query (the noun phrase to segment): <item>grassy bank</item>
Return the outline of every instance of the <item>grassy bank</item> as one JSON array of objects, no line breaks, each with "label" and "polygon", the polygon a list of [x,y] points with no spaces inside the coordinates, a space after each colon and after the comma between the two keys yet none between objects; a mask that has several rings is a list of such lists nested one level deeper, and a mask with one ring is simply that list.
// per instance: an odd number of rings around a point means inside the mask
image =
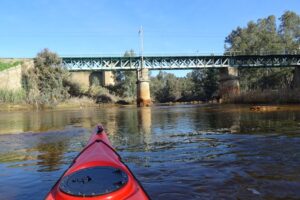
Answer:
[{"label": "grassy bank", "polygon": [[0,89],[0,103],[17,104],[21,104],[26,102],[26,94],[24,90],[23,89],[17,90],[10,90]]},{"label": "grassy bank", "polygon": [[21,61],[7,62],[0,61],[0,71],[2,71],[19,65],[22,63]]},{"label": "grassy bank", "polygon": [[71,98],[63,102],[58,104],[55,108],[61,109],[68,108],[81,108],[97,106],[97,104],[95,100],[87,97],[83,97],[79,98],[77,97],[73,97],[75,98]]},{"label": "grassy bank", "polygon": [[[24,99],[14,100],[12,100],[18,98],[12,94],[13,95],[5,100],[7,101],[0,101],[0,111],[11,111],[26,110],[41,109],[45,110],[46,109],[68,109],[72,108],[81,109],[88,107],[97,107],[100,105],[96,103],[96,101],[90,98],[85,97],[79,98],[71,98],[54,106],[41,105],[38,108],[34,105],[27,103]],[[0,94],[1,96],[1,91]]]}]

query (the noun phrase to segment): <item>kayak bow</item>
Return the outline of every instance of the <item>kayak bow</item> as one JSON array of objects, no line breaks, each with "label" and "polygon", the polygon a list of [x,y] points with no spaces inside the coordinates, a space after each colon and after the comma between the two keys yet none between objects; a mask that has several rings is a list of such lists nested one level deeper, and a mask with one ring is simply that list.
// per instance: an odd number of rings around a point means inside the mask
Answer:
[{"label": "kayak bow", "polygon": [[102,126],[98,126],[91,136],[86,147],[85,147],[73,161],[71,165],[56,183],[48,194],[45,200],[80,200],[84,199],[103,200],[109,199],[112,200],[145,200],[150,199],[141,185],[127,166],[122,162],[121,158],[113,148]]}]

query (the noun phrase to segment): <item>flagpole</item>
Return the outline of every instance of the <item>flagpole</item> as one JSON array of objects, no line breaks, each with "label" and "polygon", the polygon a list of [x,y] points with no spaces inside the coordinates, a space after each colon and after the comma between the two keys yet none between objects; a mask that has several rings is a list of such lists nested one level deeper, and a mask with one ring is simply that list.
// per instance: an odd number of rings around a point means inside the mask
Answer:
[{"label": "flagpole", "polygon": [[140,49],[141,63],[141,68],[143,68],[143,64],[144,60],[143,56],[144,46],[144,37],[143,39],[144,35],[143,28],[141,25],[139,32],[140,40]]}]

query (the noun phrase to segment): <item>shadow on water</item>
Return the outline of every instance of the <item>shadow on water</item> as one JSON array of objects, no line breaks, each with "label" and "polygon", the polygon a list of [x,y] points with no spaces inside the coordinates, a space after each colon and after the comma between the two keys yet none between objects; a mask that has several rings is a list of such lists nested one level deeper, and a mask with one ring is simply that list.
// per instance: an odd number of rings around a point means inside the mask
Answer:
[{"label": "shadow on water", "polygon": [[51,187],[86,143],[93,127],[99,123],[104,125],[113,144],[144,186],[153,199],[293,199],[300,199],[300,136],[300,109],[261,113],[250,111],[247,106],[219,105],[201,105],[195,106],[182,105],[178,106],[154,106],[150,108],[118,107],[77,110],[28,112],[0,112],[0,194],[5,199],[42,199]]}]

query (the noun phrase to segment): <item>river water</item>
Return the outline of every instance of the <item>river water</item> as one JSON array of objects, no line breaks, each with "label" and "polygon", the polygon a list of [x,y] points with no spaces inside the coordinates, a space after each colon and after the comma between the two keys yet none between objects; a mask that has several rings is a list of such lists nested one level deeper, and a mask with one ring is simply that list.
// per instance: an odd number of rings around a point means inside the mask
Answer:
[{"label": "river water", "polygon": [[91,108],[67,110],[0,112],[0,199],[42,199],[86,143],[94,126],[99,123],[104,125],[113,144],[149,194],[154,199],[300,199],[300,107],[290,107],[270,112],[254,112],[249,110],[249,106],[229,105],[180,105],[176,106],[154,106],[150,108],[122,107]]}]

